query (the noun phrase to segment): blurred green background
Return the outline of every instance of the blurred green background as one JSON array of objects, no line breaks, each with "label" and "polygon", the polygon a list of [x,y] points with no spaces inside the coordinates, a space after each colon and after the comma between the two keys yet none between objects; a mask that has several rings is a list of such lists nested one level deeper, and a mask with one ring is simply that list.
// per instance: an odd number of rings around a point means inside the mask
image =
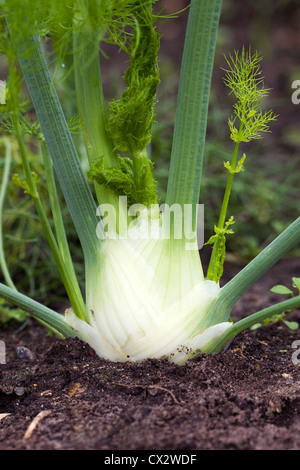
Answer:
[{"label": "blurred green background", "polygon": [[[300,79],[300,3],[292,0],[258,1],[224,0],[217,45],[210,103],[201,195],[199,202],[205,205],[205,240],[211,235],[218,217],[226,182],[227,172],[223,167],[223,162],[231,159],[234,145],[229,136],[227,121],[232,112],[232,101],[222,80],[223,73],[221,68],[225,66],[224,55],[251,45],[252,49],[260,51],[263,57],[262,67],[266,87],[272,89],[266,103],[266,109],[272,108],[279,117],[277,122],[272,125],[272,132],[253,144],[244,144],[241,150],[246,153],[245,171],[235,177],[228,215],[235,215],[235,235],[228,237],[227,248],[227,261],[244,265],[299,215],[300,187],[300,134],[299,130],[300,106],[294,105],[291,100],[293,80]],[[3,215],[4,244],[6,259],[11,275],[19,290],[53,308],[63,311],[66,299],[52,255],[44,238],[30,198],[10,182],[6,196]],[[167,181],[180,68],[188,12],[184,11],[174,19],[160,19],[157,26],[162,36],[159,60],[161,73],[161,83],[158,94],[157,121],[153,128],[153,140],[150,150],[154,162],[161,202],[164,202]],[[122,75],[126,67],[123,56],[114,47],[104,46],[101,62],[104,90],[107,98],[119,97],[124,88]],[[84,273],[81,250],[70,218],[61,198],[66,227],[77,272],[83,287]],[[76,115],[72,75],[64,80],[56,73],[58,90],[68,119]],[[46,209],[48,206],[46,184],[43,178],[43,166],[38,147],[29,136],[28,143],[31,153],[32,169],[38,173],[40,181],[39,187]],[[182,0],[162,0],[157,9],[164,8],[164,13],[168,14],[184,9],[189,2]],[[16,147],[10,176],[17,172],[22,173],[21,162]],[[5,80],[7,72],[5,59],[0,59],[0,79]],[[82,160],[86,162],[80,136],[74,134]],[[4,160],[0,154],[0,178],[3,170]],[[298,256],[300,251],[294,250],[291,256]]]},{"label": "blurred green background", "polygon": [[[291,102],[292,90],[291,85],[293,81],[300,78],[300,2],[291,0],[273,1],[246,1],[231,0],[224,1],[219,30],[211,95],[207,136],[200,202],[205,204],[205,218],[206,240],[217,221],[227,176],[222,162],[231,159],[234,143],[230,141],[227,122],[232,112],[232,101],[222,80],[223,74],[222,67],[226,67],[224,55],[251,46],[252,50],[259,50],[263,56],[262,69],[266,87],[271,89],[269,96],[265,103],[266,109],[272,108],[279,117],[277,122],[271,125],[272,133],[264,135],[263,139],[251,144],[244,144],[240,150],[246,153],[245,171],[235,177],[228,215],[234,215],[236,222],[234,235],[228,238],[227,260],[244,263],[251,259],[292,221],[299,216],[300,186],[300,135],[299,131],[300,107]],[[165,184],[161,189],[163,194],[168,174],[167,158],[161,156],[170,153],[177,86],[187,13],[183,13],[177,20],[167,20],[161,23],[161,31],[166,30],[162,42],[160,61],[162,73],[162,82],[158,107],[158,123],[155,128],[153,157],[157,162],[158,172]],[[163,1],[167,6],[168,12],[183,8],[188,2],[178,0],[174,1]],[[160,115],[165,118],[160,121]]]}]

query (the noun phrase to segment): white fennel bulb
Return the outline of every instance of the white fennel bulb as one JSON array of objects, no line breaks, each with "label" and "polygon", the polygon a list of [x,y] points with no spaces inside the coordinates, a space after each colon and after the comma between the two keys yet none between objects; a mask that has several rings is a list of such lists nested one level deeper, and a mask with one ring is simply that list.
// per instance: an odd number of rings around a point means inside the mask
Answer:
[{"label": "white fennel bulb", "polygon": [[87,270],[87,281],[86,304],[88,312],[89,324],[80,319],[70,310],[66,310],[66,320],[80,338],[89,344],[99,356],[114,361],[141,361],[148,358],[159,358],[166,357],[179,364],[185,362],[209,341],[230,327],[231,323],[226,322],[204,329],[202,325],[203,316],[220,292],[219,284],[204,279],[198,251],[185,249],[183,240],[168,240],[163,238],[159,219],[151,219],[151,238],[149,238],[149,227],[147,218],[139,217],[138,222],[128,230],[126,237],[107,238],[101,246],[100,261]]}]

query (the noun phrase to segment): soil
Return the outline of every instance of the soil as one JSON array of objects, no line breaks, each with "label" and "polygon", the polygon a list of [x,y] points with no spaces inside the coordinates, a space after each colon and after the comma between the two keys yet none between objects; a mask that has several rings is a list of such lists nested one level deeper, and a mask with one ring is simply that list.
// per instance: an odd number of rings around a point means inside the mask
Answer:
[{"label": "soil", "polygon": [[[148,360],[141,363],[112,363],[98,357],[89,346],[77,339],[62,340],[46,334],[46,329],[31,319],[20,332],[18,323],[10,324],[8,328],[0,330],[0,339],[6,344],[6,364],[0,364],[0,450],[90,450],[115,451],[160,450],[164,451],[213,450],[300,450],[300,366],[291,359],[298,351],[292,347],[294,342],[300,340],[300,328],[293,331],[283,324],[279,324],[242,333],[218,355],[199,355],[184,366],[177,366],[165,360]],[[235,48],[252,41],[262,42],[265,30],[265,51],[271,41],[277,56],[269,58],[265,68],[269,86],[279,93],[286,90],[282,104],[290,103],[290,78],[298,66],[297,43],[298,26],[295,22],[299,16],[292,9],[290,16],[261,14],[261,26],[249,29],[254,7],[263,7],[263,2],[240,2],[235,1],[223,23],[228,50],[232,50],[228,40],[231,36]],[[280,262],[243,296],[231,316],[236,320],[282,299],[269,291],[276,284],[290,285],[291,276],[300,277],[300,259],[285,259]],[[175,28],[173,23],[165,37],[165,53],[177,62],[182,52],[186,16],[182,15]],[[287,112],[277,111],[291,123],[297,122],[298,107],[290,105]],[[166,13],[177,11],[186,6],[184,0],[171,0]],[[228,281],[241,267],[227,263],[223,280]],[[290,318],[300,322],[300,309]],[[290,1],[290,7],[298,10],[297,2]],[[267,17],[271,24],[264,24]]]},{"label": "soil", "polygon": [[[61,340],[54,336],[47,335],[41,325],[32,320],[20,333],[14,334],[18,324],[13,324],[7,329],[1,331],[1,338],[6,344],[6,364],[0,365],[0,450],[174,450],[300,450],[300,368],[292,358],[298,351],[292,347],[293,342],[300,339],[300,330],[291,330],[283,324],[245,332],[237,337],[226,349],[217,355],[201,355],[188,362],[185,366],[174,365],[165,360],[147,360],[141,363],[112,363],[100,358],[84,343],[77,339]],[[300,259],[281,261],[250,290],[237,305],[233,318],[241,317],[281,299],[268,291],[274,284],[288,282],[291,276],[300,276]],[[239,267],[227,264],[225,278],[229,279]],[[300,318],[300,311],[292,314],[292,319]]]}]

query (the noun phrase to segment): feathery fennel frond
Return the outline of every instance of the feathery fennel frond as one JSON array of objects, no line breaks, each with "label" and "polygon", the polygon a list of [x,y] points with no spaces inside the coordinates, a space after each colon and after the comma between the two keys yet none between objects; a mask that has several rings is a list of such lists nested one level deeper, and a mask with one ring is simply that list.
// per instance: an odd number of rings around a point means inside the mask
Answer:
[{"label": "feathery fennel frond", "polygon": [[[261,74],[260,63],[262,57],[258,52],[252,53],[250,47],[247,53],[244,47],[240,54],[236,51],[226,59],[228,69],[223,69],[226,73],[224,80],[226,86],[230,88],[231,92],[235,97],[237,101],[233,104],[234,112],[234,116],[228,119],[228,123],[231,134],[230,137],[236,143],[231,162],[225,162],[224,166],[229,173],[218,223],[214,230],[216,234],[211,237],[207,243],[213,245],[213,248],[207,272],[207,279],[219,282],[221,276],[223,272],[223,266],[225,259],[225,243],[227,234],[234,233],[227,227],[232,224],[232,218],[226,223],[227,210],[231,193],[234,175],[244,170],[245,153],[238,161],[238,156],[239,146],[241,142],[249,142],[252,140],[261,138],[263,132],[269,132],[269,123],[277,119],[277,115],[274,114],[272,110],[266,111],[262,111],[262,100],[269,94],[269,89],[264,87],[264,80]],[[237,119],[239,122],[239,127],[235,126]]]},{"label": "feathery fennel frond", "polygon": [[[155,117],[154,109],[156,101],[156,92],[160,81],[157,63],[160,39],[154,27],[155,17],[152,11],[152,5],[155,1],[146,2],[138,0],[129,9],[130,1],[127,10],[128,16],[124,22],[128,26],[127,33],[128,37],[121,36],[125,40],[120,42],[120,36],[117,43],[129,56],[130,64],[125,73],[124,78],[127,88],[120,98],[112,101],[108,105],[109,113],[106,125],[106,129],[114,146],[114,150],[126,154],[126,160],[122,161],[118,155],[117,166],[106,165],[105,156],[99,155],[87,176],[113,191],[118,195],[127,195],[129,203],[141,202],[148,207],[157,203],[158,199],[156,188],[156,182],[153,175],[153,164],[148,157],[146,148],[151,140],[151,130]],[[110,29],[110,36],[114,38],[114,32]],[[127,163],[130,156],[132,163]]]},{"label": "feathery fennel frond", "polygon": [[154,17],[152,11],[152,5],[139,0],[136,4],[140,6],[134,13],[135,27],[128,52],[130,57],[130,65],[125,72],[124,79],[128,87],[125,91],[120,99],[112,101],[109,105],[109,109],[110,115],[108,123],[108,130],[114,141],[116,147],[119,151],[134,153],[143,151],[146,146],[151,141],[151,128],[155,118],[154,109],[156,92],[159,84],[159,73],[157,65],[157,58],[160,42],[159,37],[154,27],[153,23]]},{"label": "feathery fennel frond", "polygon": [[[228,123],[231,133],[231,139],[236,142],[248,142],[255,139],[260,139],[263,132],[269,132],[269,123],[276,120],[278,116],[274,114],[272,110],[266,111],[262,111],[262,101],[269,93],[270,89],[264,87],[264,79],[261,75],[260,63],[262,58],[258,52],[252,53],[250,48],[247,53],[243,47],[241,55],[236,50],[233,57],[230,53],[229,58],[225,58],[229,68],[226,71],[224,82],[234,95],[237,100],[233,106],[234,110],[234,116],[229,119]],[[240,124],[239,128],[235,126],[237,118]]]}]

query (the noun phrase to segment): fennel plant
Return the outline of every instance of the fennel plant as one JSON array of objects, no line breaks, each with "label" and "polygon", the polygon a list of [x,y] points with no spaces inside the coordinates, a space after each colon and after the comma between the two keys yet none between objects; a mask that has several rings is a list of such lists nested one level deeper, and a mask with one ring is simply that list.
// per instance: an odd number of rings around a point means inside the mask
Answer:
[{"label": "fennel plant", "polygon": [[[4,272],[7,285],[0,284],[0,296],[30,313],[62,337],[77,336],[91,345],[100,356],[113,361],[140,361],[144,359],[166,357],[180,365],[199,352],[217,353],[238,333],[271,316],[300,306],[299,295],[233,323],[230,318],[232,309],[241,296],[300,239],[300,217],[295,221],[236,276],[221,289],[219,282],[223,272],[226,238],[232,231],[233,217],[227,215],[233,179],[244,167],[245,155],[239,156],[239,145],[261,137],[276,117],[272,111],[262,111],[261,102],[268,92],[260,74],[260,54],[245,50],[228,57],[225,81],[235,99],[233,115],[228,122],[230,135],[235,145],[231,162],[225,163],[228,179],[218,223],[208,243],[213,245],[207,274],[203,270],[197,244],[197,209],[199,200],[211,79],[222,0],[191,0],[182,64],[165,208],[170,211],[160,209],[149,149],[152,125],[155,119],[156,92],[159,85],[158,55],[160,39],[155,27],[157,16],[153,12],[154,0],[73,0],[33,1],[1,0],[1,52],[7,56],[9,67],[5,103],[1,105],[2,121],[17,141],[25,176],[15,175],[13,180],[31,196],[57,265],[70,302],[70,308],[61,315],[17,291],[8,271]],[[81,163],[80,148],[76,147],[54,85],[53,65],[67,62],[74,77],[77,107],[89,168],[86,174]],[[102,85],[99,53],[104,42],[113,43],[127,54],[129,64],[124,76],[126,91],[106,105]],[[57,194],[58,180],[83,249],[85,269],[85,293],[81,292],[73,263]],[[39,142],[43,157],[53,221],[49,222],[39,195],[39,178],[31,169],[24,137],[27,132]],[[26,105],[19,100],[23,78],[28,88],[37,119],[34,123],[26,115]],[[11,143],[8,137],[5,150],[9,159]]]}]

